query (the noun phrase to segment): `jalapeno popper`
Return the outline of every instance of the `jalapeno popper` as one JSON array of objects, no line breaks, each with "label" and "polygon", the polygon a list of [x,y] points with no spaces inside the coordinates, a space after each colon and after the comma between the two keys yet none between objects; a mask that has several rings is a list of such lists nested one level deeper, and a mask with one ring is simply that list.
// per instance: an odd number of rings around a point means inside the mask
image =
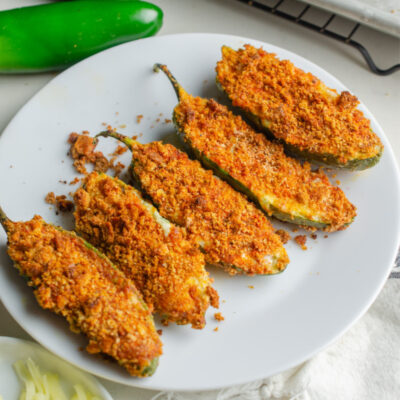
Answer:
[{"label": "jalapeno popper", "polygon": [[161,315],[166,323],[172,321],[181,324],[191,323],[193,328],[203,328],[205,324],[205,313],[210,304],[217,306],[219,296],[211,286],[211,280],[204,267],[204,256],[197,247],[187,240],[185,230],[172,224],[161,216],[154,207],[143,199],[137,190],[118,179],[94,172],[87,176],[82,185],[74,195],[76,227],[77,231],[92,244],[100,249],[131,279],[142,294],[145,301],[149,306]]},{"label": "jalapeno popper", "polygon": [[8,241],[8,254],[21,274],[28,280],[28,285],[33,287],[35,296],[40,306],[66,318],[72,331],[84,334],[90,340],[86,350],[90,353],[102,353],[112,357],[132,375],[139,376],[148,376],[153,374],[158,364],[158,357],[162,352],[162,345],[154,325],[151,314],[134,285],[119,271],[111,263],[108,259],[77,235],[46,223],[40,216],[35,216],[32,220],[25,222],[11,222],[0,208],[0,222],[7,233]]},{"label": "jalapeno popper", "polygon": [[251,275],[258,274],[275,274],[284,271],[289,260],[281,241],[266,216],[243,196],[207,170],[203,169],[198,161],[190,160],[187,155],[171,145],[154,142],[143,145],[134,140],[114,132],[104,132],[99,135],[114,137],[126,144],[132,152],[132,160],[131,171],[134,178],[145,192],[150,196],[162,216],[177,224],[185,227],[193,239],[198,242],[204,253],[206,262],[223,268],[231,274],[243,273]]},{"label": "jalapeno popper", "polygon": [[273,54],[246,44],[244,48],[236,51],[226,46],[222,47],[222,59],[216,64],[217,84],[228,96],[233,105],[241,108],[249,119],[253,121],[258,129],[262,130],[283,142],[290,153],[310,161],[333,167],[360,170],[371,167],[378,162],[383,151],[383,146],[377,135],[371,130],[370,122],[357,107],[359,100],[346,90],[339,94],[333,89],[329,88],[310,73],[306,73],[287,60],[280,60]]},{"label": "jalapeno popper", "polygon": [[332,231],[343,229],[352,222],[356,214],[355,207],[349,202],[340,188],[331,185],[326,175],[321,171],[312,172],[308,163],[303,164],[285,155],[282,145],[268,141],[263,134],[258,134],[239,117],[235,115],[224,106],[215,101],[191,96],[179,85],[165,66],[156,65],[165,72],[173,84],[179,99],[173,113],[174,122],[179,133],[187,145],[206,167],[213,169],[220,177],[226,180],[235,188],[254,200],[268,215],[272,215],[279,219],[301,225]]}]

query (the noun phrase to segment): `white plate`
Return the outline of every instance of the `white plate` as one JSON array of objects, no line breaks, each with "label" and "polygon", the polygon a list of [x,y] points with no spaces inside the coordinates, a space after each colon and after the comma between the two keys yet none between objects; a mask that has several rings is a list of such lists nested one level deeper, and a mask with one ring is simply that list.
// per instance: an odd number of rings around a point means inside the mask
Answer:
[{"label": "white plate", "polygon": [[[79,350],[85,343],[85,339],[68,331],[63,320],[38,307],[30,290],[12,267],[5,253],[5,234],[0,234],[0,295],[7,309],[24,329],[55,354],[96,375],[132,386],[168,390],[204,390],[228,386],[266,377],[298,364],[313,355],[339,336],[366,311],[381,289],[393,262],[399,241],[399,178],[391,148],[380,127],[366,107],[361,106],[385,145],[385,150],[381,163],[366,172],[340,173],[338,178],[349,199],[358,206],[358,217],[348,230],[330,235],[326,240],[321,233],[316,241],[308,240],[309,251],[303,251],[291,241],[287,246],[291,262],[286,272],[276,277],[230,277],[220,271],[210,270],[223,302],[220,308],[226,320],[218,324],[213,318],[213,309],[207,313],[207,327],[201,331],[174,325],[163,329],[164,354],[154,376],[147,379],[133,379],[120,367],[104,362]],[[174,130],[171,124],[162,123],[164,118],[169,118],[176,101],[174,92],[164,74],[153,74],[152,67],[155,62],[166,63],[188,92],[204,96],[216,96],[214,69],[216,61],[220,58],[220,47],[224,44],[237,48],[248,42],[293,61],[298,66],[318,76],[328,85],[341,90],[346,88],[327,72],[299,56],[266,43],[238,37],[209,34],[185,34],[146,39],[116,47],[83,61],[57,77],[27,103],[9,125],[0,140],[0,174],[1,204],[12,219],[27,220],[37,213],[49,221],[61,224],[68,228],[73,226],[71,218],[56,215],[43,200],[48,192],[67,193],[75,188],[57,182],[61,179],[72,180],[75,175],[68,157],[67,135],[72,131],[88,130],[93,134],[103,129],[103,121],[117,127],[126,123],[125,134],[143,133],[142,142],[171,137]],[[104,138],[101,143],[109,154],[117,143]],[[144,117],[138,126],[135,118],[141,113]],[[127,164],[130,156],[125,153],[124,159]]]},{"label": "white plate", "polygon": [[19,380],[13,368],[13,364],[17,361],[31,358],[40,368],[44,372],[51,372],[55,373],[59,376],[59,380],[66,394],[70,397],[74,392],[73,385],[80,384],[93,394],[104,400],[113,400],[101,384],[88,374],[78,370],[47,351],[37,344],[32,342],[14,338],[6,337],[0,337],[0,394],[4,400],[12,400],[17,399],[23,386]]}]

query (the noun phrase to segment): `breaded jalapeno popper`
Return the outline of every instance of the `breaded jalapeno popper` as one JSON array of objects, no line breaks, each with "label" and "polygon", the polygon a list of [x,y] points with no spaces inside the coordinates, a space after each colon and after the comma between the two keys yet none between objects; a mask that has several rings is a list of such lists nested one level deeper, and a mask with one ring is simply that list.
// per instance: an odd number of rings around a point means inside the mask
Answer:
[{"label": "breaded jalapeno popper", "polygon": [[306,73],[287,60],[280,60],[273,54],[246,44],[244,48],[236,51],[226,46],[222,47],[222,59],[216,64],[217,84],[228,96],[233,105],[241,108],[260,130],[272,135],[283,142],[290,153],[310,161],[333,167],[360,170],[371,167],[379,161],[384,147],[377,135],[371,130],[370,122],[357,107],[359,100],[347,91],[339,93],[325,85],[317,78],[310,73]]},{"label": "breaded jalapeno popper", "polygon": [[344,229],[352,222],[356,214],[355,207],[349,202],[340,188],[331,185],[326,175],[321,171],[312,172],[308,163],[303,164],[285,155],[282,145],[268,141],[264,135],[256,133],[240,116],[236,116],[225,107],[215,101],[191,96],[180,86],[165,66],[155,65],[164,71],[171,81],[180,100],[173,113],[173,119],[178,132],[186,144],[201,161],[205,167],[213,169],[217,175],[226,180],[235,188],[254,200],[266,213],[284,221],[329,231]]},{"label": "breaded jalapeno popper", "polygon": [[6,232],[8,239],[8,253],[21,275],[27,279],[40,306],[66,318],[72,331],[83,334],[90,340],[86,349],[90,353],[101,353],[112,357],[133,376],[151,376],[158,366],[158,358],[162,353],[162,345],[155,328],[151,314],[134,285],[121,272],[117,270],[107,258],[77,235],[46,223],[39,215],[26,222],[11,222],[0,208],[0,221]]},{"label": "breaded jalapeno popper", "polygon": [[275,274],[283,271],[288,263],[289,259],[280,239],[265,215],[252,204],[240,193],[231,188],[227,183],[214,176],[211,171],[203,169],[198,161],[190,160],[187,155],[171,145],[154,142],[144,145],[125,136],[109,131],[99,135],[114,137],[126,144],[132,152],[132,160],[131,171],[134,178],[145,192],[150,196],[162,216],[177,224],[185,227],[190,235],[202,248],[207,263],[221,267],[231,274],[243,273],[248,275],[261,274]]},{"label": "breaded jalapeno popper", "polygon": [[172,224],[161,216],[151,204],[144,200],[138,191],[115,178],[94,172],[86,177],[81,187],[74,194],[76,230],[93,245],[102,250],[136,285],[148,305],[162,316],[165,323],[174,322],[181,324],[192,324],[193,328],[203,328],[205,324],[205,313],[210,304],[218,307],[218,295],[211,285],[211,280],[204,267],[204,257],[200,250],[187,239],[185,230]]}]

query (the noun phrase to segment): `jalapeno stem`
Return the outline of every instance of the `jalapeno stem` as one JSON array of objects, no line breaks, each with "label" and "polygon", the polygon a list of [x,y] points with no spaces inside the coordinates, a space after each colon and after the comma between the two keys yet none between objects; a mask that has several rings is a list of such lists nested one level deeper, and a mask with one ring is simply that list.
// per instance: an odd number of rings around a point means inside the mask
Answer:
[{"label": "jalapeno stem", "polygon": [[132,151],[134,145],[135,146],[141,146],[141,144],[137,141],[129,137],[113,131],[109,130],[105,131],[103,131],[97,134],[95,137],[96,138],[100,136],[105,137],[111,137],[116,139],[123,143]]},{"label": "jalapeno stem", "polygon": [[0,223],[3,227],[6,232],[8,231],[8,229],[6,223],[7,222],[11,221],[10,220],[7,216],[3,209],[2,209],[0,205]]},{"label": "jalapeno stem", "polygon": [[162,70],[168,78],[172,85],[179,101],[181,100],[182,91],[184,91],[184,90],[170,71],[167,66],[162,64],[156,63],[153,68],[154,72],[158,72]]}]

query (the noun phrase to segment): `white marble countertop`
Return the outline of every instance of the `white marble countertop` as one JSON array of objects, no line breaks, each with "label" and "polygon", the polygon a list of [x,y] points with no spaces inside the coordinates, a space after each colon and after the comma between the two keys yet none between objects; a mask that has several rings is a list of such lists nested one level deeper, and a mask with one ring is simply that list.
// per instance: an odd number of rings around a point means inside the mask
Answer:
[{"label": "white marble countertop", "polygon": [[[334,75],[362,100],[379,121],[391,143],[398,161],[400,161],[400,72],[384,77],[378,76],[369,71],[360,55],[353,49],[274,16],[268,15],[233,0],[153,0],[165,11],[164,25],[159,34],[164,35],[173,33],[198,32],[227,33],[252,38],[271,43],[299,54],[317,64]],[[0,132],[4,129],[13,116],[26,101],[52,78],[55,74],[39,74],[37,75],[16,75],[0,76]],[[368,28],[362,27],[354,38],[365,44],[381,68],[388,67],[400,61],[400,40]],[[115,400],[139,399],[146,400],[154,396],[155,392],[130,388],[102,380],[103,385],[108,389]],[[29,335],[22,330],[0,303],[0,336],[9,336],[30,339]],[[0,10],[22,5],[34,4],[47,1],[23,0],[1,0]],[[335,26],[350,29],[351,25],[338,21]]]}]

